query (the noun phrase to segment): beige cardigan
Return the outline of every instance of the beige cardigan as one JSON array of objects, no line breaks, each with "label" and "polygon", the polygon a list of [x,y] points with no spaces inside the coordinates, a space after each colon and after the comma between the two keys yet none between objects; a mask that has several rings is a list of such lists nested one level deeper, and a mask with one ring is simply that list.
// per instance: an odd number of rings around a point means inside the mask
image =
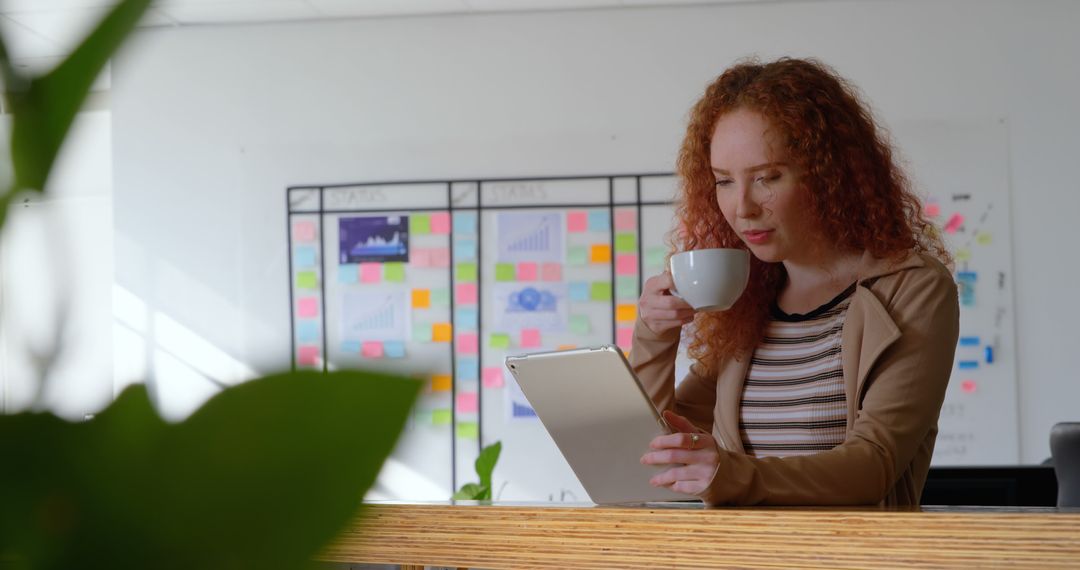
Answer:
[{"label": "beige cardigan", "polygon": [[937,435],[937,421],[952,368],[959,328],[957,288],[947,267],[926,254],[912,254],[898,264],[863,256],[859,279],[842,330],[842,363],[847,409],[846,439],[839,447],[812,455],[783,458],[757,458],[745,455],[738,427],[739,407],[749,359],[727,359],[716,377],[705,378],[695,373],[695,366],[675,390],[675,358],[679,341],[679,329],[656,335],[639,319],[635,327],[631,363],[658,409],[671,409],[711,432],[720,445],[720,462],[708,487],[700,496],[708,504],[839,505],[880,504],[889,505],[918,505]]}]

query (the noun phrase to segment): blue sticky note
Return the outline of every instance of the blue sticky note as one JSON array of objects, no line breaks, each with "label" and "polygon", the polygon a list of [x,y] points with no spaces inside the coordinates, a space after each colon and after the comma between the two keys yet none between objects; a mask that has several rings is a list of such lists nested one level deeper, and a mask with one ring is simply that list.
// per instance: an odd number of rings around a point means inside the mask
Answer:
[{"label": "blue sticky note", "polygon": [[299,246],[294,251],[294,269],[310,268],[316,266],[316,249],[312,246]]},{"label": "blue sticky note", "polygon": [[359,354],[361,350],[361,343],[358,341],[343,341],[341,345],[341,352],[348,354]]},{"label": "blue sticky note", "polygon": [[610,226],[610,216],[608,210],[593,210],[589,212],[588,221],[589,231],[596,232],[605,232],[609,230]]},{"label": "blue sticky note", "polygon": [[308,343],[317,341],[320,333],[319,321],[309,320],[303,320],[298,323],[297,328],[297,341],[303,343]]},{"label": "blue sticky note", "polygon": [[569,284],[569,296],[571,301],[576,301],[581,302],[588,301],[590,292],[589,285],[588,283],[580,282],[573,282]]},{"label": "blue sticky note", "polygon": [[346,264],[338,266],[338,283],[357,283],[359,274],[359,266],[356,264]]},{"label": "blue sticky note", "polygon": [[476,259],[476,242],[472,239],[455,239],[453,254],[455,262],[460,261],[471,261]]},{"label": "blue sticky note", "polygon": [[389,340],[387,341],[383,341],[383,345],[384,355],[388,358],[405,358],[405,343],[402,341],[395,341]]},{"label": "blue sticky note", "polygon": [[512,402],[512,417],[519,418],[532,417],[536,417],[536,413],[531,407],[517,403],[518,402]]},{"label": "blue sticky note", "polygon": [[454,327],[459,331],[476,331],[478,328],[478,314],[476,308],[463,308],[455,309]]},{"label": "blue sticky note", "polygon": [[477,358],[463,358],[459,357],[456,363],[456,378],[459,380],[473,380],[479,378],[479,363]]},{"label": "blue sticky note", "polygon": [[473,212],[455,212],[453,215],[453,232],[458,235],[463,234],[476,234],[477,226],[477,215]]},{"label": "blue sticky note", "polygon": [[976,346],[980,345],[980,338],[976,336],[970,336],[966,337],[959,337],[959,346]]},{"label": "blue sticky note", "polygon": [[968,361],[959,361],[958,364],[959,369],[963,370],[976,369],[980,366],[978,361],[966,360]]},{"label": "blue sticky note", "polygon": [[985,360],[987,364],[992,364],[994,361],[994,354],[993,347],[987,346],[985,349]]}]

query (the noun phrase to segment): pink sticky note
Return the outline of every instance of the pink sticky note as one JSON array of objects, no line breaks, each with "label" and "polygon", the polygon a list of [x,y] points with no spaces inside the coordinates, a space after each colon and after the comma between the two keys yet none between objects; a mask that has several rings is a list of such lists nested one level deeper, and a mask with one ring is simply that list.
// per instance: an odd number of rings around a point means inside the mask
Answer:
[{"label": "pink sticky note", "polygon": [[364,341],[361,346],[361,355],[365,358],[382,358],[384,354],[384,348],[381,341]]},{"label": "pink sticky note", "polygon": [[555,262],[549,262],[542,265],[541,274],[541,279],[544,281],[562,281],[562,264]]},{"label": "pink sticky note", "polygon": [[309,297],[307,298],[302,298],[298,300],[298,316],[302,318],[310,318],[318,316],[318,299],[313,297]]},{"label": "pink sticky note", "polygon": [[314,241],[316,237],[315,223],[308,221],[302,221],[300,222],[296,222],[293,226],[293,239],[299,242],[305,242]]},{"label": "pink sticky note", "polygon": [[455,302],[464,305],[472,305],[478,302],[477,283],[458,283],[456,286],[456,293]]},{"label": "pink sticky note", "polygon": [[517,267],[516,277],[518,281],[536,281],[538,270],[537,263],[533,262],[520,262]]},{"label": "pink sticky note", "polygon": [[430,250],[431,262],[431,267],[444,268],[448,268],[450,265],[450,257],[449,248],[444,247],[442,248],[435,248]]},{"label": "pink sticky note", "polygon": [[616,256],[616,273],[619,275],[636,275],[638,270],[637,255],[631,254],[622,254]]},{"label": "pink sticky note", "polygon": [[457,336],[456,347],[459,353],[470,355],[477,354],[479,345],[478,336],[476,333],[462,333]]},{"label": "pink sticky note", "polygon": [[382,275],[382,268],[380,263],[359,263],[360,279],[362,283],[377,283],[381,281]]},{"label": "pink sticky note", "polygon": [[588,228],[588,219],[587,212],[579,211],[572,211],[567,213],[567,232],[585,232]]},{"label": "pink sticky note", "polygon": [[430,229],[433,234],[446,234],[450,232],[451,224],[450,214],[447,212],[438,212],[430,214]]},{"label": "pink sticky note", "polygon": [[422,248],[413,248],[409,253],[409,263],[415,267],[422,268],[431,267],[431,254],[430,250]]},{"label": "pink sticky note", "polygon": [[931,202],[924,205],[924,212],[926,216],[932,217],[936,217],[940,215],[940,204],[933,202]]},{"label": "pink sticky note", "polygon": [[636,218],[636,212],[632,210],[616,210],[614,220],[615,229],[619,231],[626,230],[636,230],[637,219]]},{"label": "pink sticky note", "polygon": [[539,329],[522,329],[520,332],[520,344],[522,348],[533,348],[541,346],[540,332]]},{"label": "pink sticky note", "polygon": [[316,366],[319,356],[319,348],[315,346],[300,346],[298,352],[298,361],[301,366]]},{"label": "pink sticky note", "polygon": [[628,349],[632,346],[633,328],[627,327],[617,329],[617,345],[621,348]]},{"label": "pink sticky note", "polygon": [[963,392],[968,393],[975,393],[977,390],[977,383],[973,380],[964,380],[961,384],[961,388]]},{"label": "pink sticky note", "polygon": [[484,367],[482,373],[482,383],[484,388],[496,389],[504,387],[504,377],[502,367]]},{"label": "pink sticky note", "polygon": [[475,392],[462,392],[457,395],[456,402],[457,411],[463,413],[477,413],[479,407],[478,394]]},{"label": "pink sticky note", "polygon": [[950,234],[956,233],[962,226],[964,222],[964,218],[961,214],[957,213],[952,216],[948,221],[945,226],[945,231]]}]

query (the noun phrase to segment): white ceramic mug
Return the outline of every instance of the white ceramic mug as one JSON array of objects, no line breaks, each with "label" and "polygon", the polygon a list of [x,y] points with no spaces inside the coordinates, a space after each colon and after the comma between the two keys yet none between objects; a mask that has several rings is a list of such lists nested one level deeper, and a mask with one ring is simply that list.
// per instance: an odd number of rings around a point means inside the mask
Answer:
[{"label": "white ceramic mug", "polygon": [[742,294],[748,282],[750,263],[748,250],[720,248],[694,250],[677,253],[670,257],[670,269],[675,286],[673,293],[684,300],[698,311],[719,311],[729,309]]}]

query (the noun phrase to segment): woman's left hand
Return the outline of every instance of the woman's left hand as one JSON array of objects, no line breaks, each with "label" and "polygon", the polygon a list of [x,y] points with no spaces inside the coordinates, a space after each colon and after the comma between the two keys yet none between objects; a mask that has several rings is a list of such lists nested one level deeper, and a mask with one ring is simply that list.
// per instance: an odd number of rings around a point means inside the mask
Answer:
[{"label": "woman's left hand", "polygon": [[673,467],[652,477],[649,482],[654,486],[669,488],[677,492],[693,495],[699,495],[707,488],[712,479],[719,461],[719,452],[715,439],[708,433],[696,427],[687,418],[670,411],[663,411],[663,417],[676,433],[656,437],[650,443],[651,451],[642,456],[641,463],[651,465],[672,465]]}]

